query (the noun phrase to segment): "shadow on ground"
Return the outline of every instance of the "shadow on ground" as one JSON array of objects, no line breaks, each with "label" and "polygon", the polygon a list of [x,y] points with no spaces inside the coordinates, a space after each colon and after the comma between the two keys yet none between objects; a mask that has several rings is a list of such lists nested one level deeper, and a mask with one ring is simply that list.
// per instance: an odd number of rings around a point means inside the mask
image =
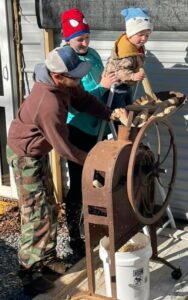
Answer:
[{"label": "shadow on ground", "polygon": [[31,298],[23,293],[22,283],[17,275],[18,267],[19,269],[19,264],[17,258],[17,250],[12,247],[5,242],[4,240],[0,239],[0,299],[3,300],[30,300]]}]

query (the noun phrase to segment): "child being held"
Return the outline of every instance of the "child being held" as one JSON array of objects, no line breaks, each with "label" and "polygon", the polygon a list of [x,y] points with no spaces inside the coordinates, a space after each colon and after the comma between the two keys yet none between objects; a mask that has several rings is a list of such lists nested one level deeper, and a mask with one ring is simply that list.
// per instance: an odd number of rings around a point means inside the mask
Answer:
[{"label": "child being held", "polygon": [[148,10],[141,8],[128,8],[121,11],[121,15],[125,16],[126,32],[122,33],[116,41],[113,49],[110,56],[107,61],[104,71],[104,74],[115,73],[118,78],[117,86],[116,86],[113,100],[112,109],[119,107],[124,107],[132,102],[131,91],[131,86],[135,85],[138,81],[142,81],[144,77],[144,71],[139,69],[143,67],[145,56],[145,50],[144,45],[147,41],[152,31],[152,24],[148,15]]}]

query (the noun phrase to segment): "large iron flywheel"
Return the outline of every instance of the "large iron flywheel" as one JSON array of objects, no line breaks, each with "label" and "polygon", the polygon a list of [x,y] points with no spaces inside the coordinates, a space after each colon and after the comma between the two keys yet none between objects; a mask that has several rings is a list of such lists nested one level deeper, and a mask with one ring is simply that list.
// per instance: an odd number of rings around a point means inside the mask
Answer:
[{"label": "large iron flywheel", "polygon": [[171,126],[163,119],[159,118],[155,118],[150,120],[139,130],[133,143],[129,159],[128,169],[127,170],[127,188],[128,198],[133,209],[138,219],[141,223],[149,225],[154,223],[161,218],[164,213],[169,202],[175,179],[176,167],[176,149],[173,132]]}]

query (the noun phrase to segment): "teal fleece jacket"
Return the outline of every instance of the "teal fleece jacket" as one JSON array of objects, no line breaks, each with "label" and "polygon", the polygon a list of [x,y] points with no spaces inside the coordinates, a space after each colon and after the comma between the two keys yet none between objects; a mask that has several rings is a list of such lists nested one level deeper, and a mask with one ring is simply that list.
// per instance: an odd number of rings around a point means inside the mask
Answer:
[{"label": "teal fleece jacket", "polygon": [[[106,89],[104,88],[99,84],[102,72],[103,72],[104,67],[101,59],[99,55],[94,49],[89,47],[88,50],[87,54],[83,55],[79,55],[79,58],[83,61],[88,61],[90,62],[92,66],[88,74],[81,79],[81,84],[85,90],[92,94],[96,96],[100,102],[104,102],[104,100],[102,100],[102,96],[103,96]],[[96,136],[98,135],[101,123],[101,120],[98,119],[86,113],[77,111],[71,107],[68,114],[67,123],[72,125],[76,127],[82,131],[88,134]]]}]

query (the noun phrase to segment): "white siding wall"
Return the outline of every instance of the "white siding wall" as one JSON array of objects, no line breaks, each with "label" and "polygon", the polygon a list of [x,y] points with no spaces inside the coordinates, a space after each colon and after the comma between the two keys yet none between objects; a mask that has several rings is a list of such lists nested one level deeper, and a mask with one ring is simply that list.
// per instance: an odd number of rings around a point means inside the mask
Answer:
[{"label": "white siding wall", "polygon": [[[147,55],[145,65],[145,69],[151,84],[154,91],[160,91],[169,90],[179,91],[187,95],[188,95],[188,32],[153,32],[149,40],[146,45]],[[173,214],[176,218],[188,219],[188,140],[188,117],[186,118],[188,115],[188,102],[176,113],[169,120],[173,127],[175,135],[178,153],[177,166],[177,174],[175,186],[170,203]],[[104,64],[105,64],[116,39],[119,36],[120,32],[108,31],[92,31],[90,46],[96,49],[100,54]],[[57,32],[55,36],[56,45],[58,46],[61,42],[61,34]],[[142,87],[139,87],[136,97],[138,97],[142,94],[144,94]],[[65,190],[67,190],[67,180],[65,180]],[[64,177],[68,176],[65,169]]]},{"label": "white siding wall", "polygon": [[[147,52],[147,57],[145,67],[148,76],[154,91],[171,90],[175,90],[180,91],[188,95],[188,32],[153,32],[146,46]],[[178,150],[178,165],[176,185],[171,201],[171,208],[175,216],[188,219],[188,161],[188,121],[185,120],[185,116],[188,115],[188,105],[186,104],[183,108],[176,113],[170,120],[172,122],[175,133]],[[25,65],[24,69],[26,88],[25,94],[27,95],[33,84],[32,77],[33,69],[35,64],[44,60],[44,46],[43,31],[37,27],[34,2],[33,0],[20,0],[20,4],[22,11],[21,19],[22,31],[23,59]],[[92,31],[91,36],[91,41],[90,46],[96,49],[101,56],[105,65],[115,40],[118,36],[120,32],[102,31]],[[68,178],[67,168],[63,167],[64,171],[64,191],[67,192]],[[61,37],[58,31],[55,35],[56,45],[59,45]],[[143,93],[142,87],[140,88],[136,97]]]},{"label": "white siding wall", "polygon": [[26,96],[29,92],[33,84],[32,76],[35,64],[39,63],[44,61],[44,43],[43,30],[38,28],[35,12],[35,1],[31,0],[20,0],[21,14],[21,21],[22,39],[21,41],[23,49],[23,61],[24,65],[23,72],[24,70],[25,93]]},{"label": "white siding wall", "polygon": [[[43,30],[38,28],[35,12],[35,5],[34,0],[20,0],[21,12],[21,18],[22,38],[21,42],[23,47],[23,55],[24,69],[23,67],[24,74],[25,92],[25,96],[28,95],[33,85],[33,81],[32,77],[35,64],[39,63],[44,62],[45,57],[44,40]],[[68,191],[69,183],[69,179],[68,170],[66,162],[67,161],[63,161],[62,168],[63,191],[64,197]]]},{"label": "white siding wall", "polygon": [[[188,95],[188,53],[187,55],[188,47],[188,32],[153,32],[150,38],[146,45],[147,54],[145,66],[145,69],[153,89],[155,91],[173,90],[182,92]],[[185,116],[188,115],[188,104],[185,104],[178,112],[171,117],[169,121],[172,123],[176,139],[178,154],[178,162],[177,175],[175,187],[170,204],[174,216],[178,218],[188,219],[188,141],[188,117],[185,121]],[[101,56],[104,63],[105,64],[116,39],[121,32],[92,31],[90,46],[96,49]],[[140,87],[136,96],[137,97],[144,93],[141,87]]]},{"label": "white siding wall", "polygon": [[[176,89],[188,94],[188,86],[185,81],[188,79],[188,65],[186,61],[188,62],[188,32],[153,32],[149,40],[146,45],[146,49],[147,51],[146,56],[145,69],[147,73],[154,90],[156,91]],[[96,49],[99,53],[105,65],[107,59],[114,44],[115,39],[119,36],[120,32],[92,31],[91,35],[91,39],[90,46]]]}]

